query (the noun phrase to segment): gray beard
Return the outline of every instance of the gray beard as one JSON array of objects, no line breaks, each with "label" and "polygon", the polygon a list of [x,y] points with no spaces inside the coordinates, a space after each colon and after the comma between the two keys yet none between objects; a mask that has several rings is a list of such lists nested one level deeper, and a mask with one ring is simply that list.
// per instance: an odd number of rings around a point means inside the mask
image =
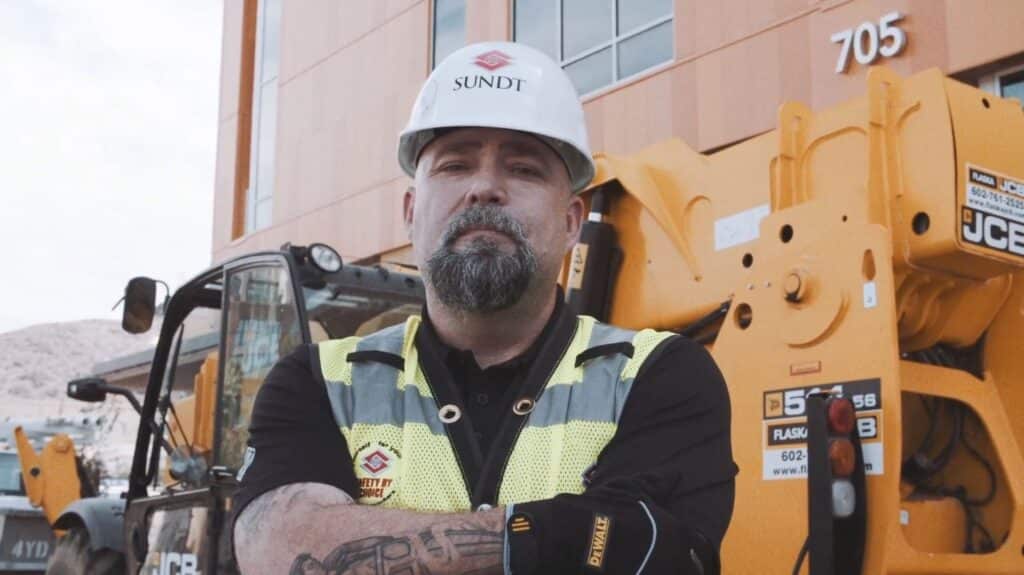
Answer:
[{"label": "gray beard", "polygon": [[[536,254],[526,240],[525,232],[521,224],[496,206],[474,206],[459,214],[449,225],[442,239],[442,244],[426,263],[426,278],[433,288],[436,296],[444,306],[460,311],[479,314],[503,310],[515,305],[523,297],[538,268]],[[514,242],[515,250],[510,254],[503,253],[500,244],[490,237],[482,236],[474,239],[457,252],[454,248],[455,242],[468,231],[481,229],[497,231],[506,235]]]}]

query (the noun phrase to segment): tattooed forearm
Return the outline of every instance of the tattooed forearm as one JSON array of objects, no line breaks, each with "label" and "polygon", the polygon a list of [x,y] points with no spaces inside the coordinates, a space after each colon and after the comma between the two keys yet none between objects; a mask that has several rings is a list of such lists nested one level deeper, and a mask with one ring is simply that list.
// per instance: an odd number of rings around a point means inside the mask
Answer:
[{"label": "tattooed forearm", "polygon": [[421,542],[426,550],[433,553],[440,553],[444,551],[440,544],[434,536],[434,534],[429,529],[423,531],[418,534]]},{"label": "tattooed forearm", "polygon": [[369,537],[343,543],[319,561],[310,553],[300,554],[292,564],[290,575],[341,575],[345,574],[376,575],[429,575],[451,573],[484,575],[502,573],[503,534],[500,528],[494,529],[468,520],[449,526],[440,525],[411,535]]},{"label": "tattooed forearm", "polygon": [[[298,483],[283,486],[262,495],[251,502],[237,519],[234,528],[234,543],[237,550],[244,550],[265,545],[268,532],[267,526],[281,523],[281,519],[274,514],[283,512],[308,514],[319,511],[326,511],[353,504],[352,498],[342,491],[322,484]],[[316,498],[308,498],[309,494],[314,494]]]},{"label": "tattooed forearm", "polygon": [[341,490],[324,484],[300,483],[281,487],[261,495],[248,504],[235,521],[234,534],[235,553],[241,572],[245,575],[315,574],[334,575],[351,574],[386,575],[486,575],[502,573],[504,518],[504,510],[500,508],[478,513],[433,514],[357,505]]},{"label": "tattooed forearm", "polygon": [[504,541],[503,532],[500,530],[496,532],[487,531],[482,529],[445,529],[445,536],[450,540],[458,555],[465,557],[484,556],[497,556],[500,562],[502,556]]}]

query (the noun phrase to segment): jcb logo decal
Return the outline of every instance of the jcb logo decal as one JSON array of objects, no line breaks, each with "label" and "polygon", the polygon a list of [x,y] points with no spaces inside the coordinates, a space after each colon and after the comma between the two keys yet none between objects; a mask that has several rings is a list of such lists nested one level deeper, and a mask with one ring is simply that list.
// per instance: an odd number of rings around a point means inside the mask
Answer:
[{"label": "jcb logo decal", "polygon": [[164,552],[159,554],[159,567],[154,566],[150,572],[151,575],[202,575],[198,567],[199,564],[197,555],[190,553]]},{"label": "jcb logo decal", "polygon": [[1024,224],[980,211],[964,208],[963,215],[962,236],[964,240],[970,243],[1019,256],[1024,256]]},{"label": "jcb logo decal", "polygon": [[783,408],[783,392],[771,392],[764,395],[765,399],[764,408],[765,418],[770,418],[781,417],[785,415]]}]

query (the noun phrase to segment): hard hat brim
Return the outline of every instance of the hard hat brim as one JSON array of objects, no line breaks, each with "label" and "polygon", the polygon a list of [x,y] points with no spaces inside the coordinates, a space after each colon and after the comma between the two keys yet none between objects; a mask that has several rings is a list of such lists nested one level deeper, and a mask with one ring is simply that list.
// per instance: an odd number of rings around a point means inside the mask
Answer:
[{"label": "hard hat brim", "polygon": [[446,129],[469,128],[474,127],[504,129],[523,132],[537,137],[546,143],[559,155],[566,167],[569,175],[571,189],[573,193],[580,193],[590,184],[595,174],[595,168],[592,158],[569,143],[547,134],[521,130],[511,125],[507,126],[494,122],[475,124],[464,124],[457,126],[443,126],[427,127],[401,134],[398,153],[399,164],[408,176],[415,177],[416,166],[423,149]]}]

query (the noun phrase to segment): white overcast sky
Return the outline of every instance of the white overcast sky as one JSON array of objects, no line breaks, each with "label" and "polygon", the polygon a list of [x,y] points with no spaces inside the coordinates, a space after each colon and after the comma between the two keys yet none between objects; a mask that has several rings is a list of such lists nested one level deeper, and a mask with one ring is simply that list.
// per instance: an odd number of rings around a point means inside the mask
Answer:
[{"label": "white overcast sky", "polygon": [[119,316],[110,310],[130,276],[145,275],[166,280],[174,289],[210,262],[213,194],[223,7],[218,0],[0,0],[0,254],[0,333],[36,323]]}]

